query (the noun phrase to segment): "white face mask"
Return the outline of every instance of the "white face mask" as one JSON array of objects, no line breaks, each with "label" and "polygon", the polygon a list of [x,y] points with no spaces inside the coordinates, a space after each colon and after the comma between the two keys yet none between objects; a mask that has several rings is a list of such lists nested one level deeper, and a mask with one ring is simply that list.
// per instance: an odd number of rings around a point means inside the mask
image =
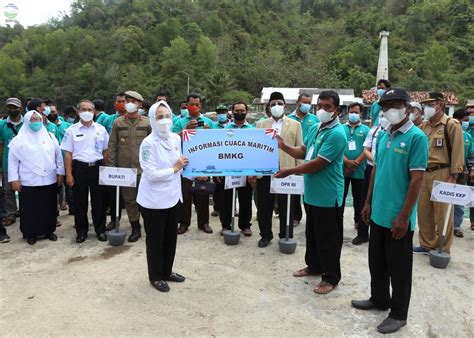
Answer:
[{"label": "white face mask", "polygon": [[330,121],[333,118],[334,112],[328,112],[323,109],[321,109],[317,111],[317,116],[322,123],[326,123]]},{"label": "white face mask", "polygon": [[384,115],[385,117],[391,125],[396,125],[400,123],[405,117],[406,108],[401,108],[397,109],[395,108],[391,108],[386,111],[384,111]]},{"label": "white face mask", "polygon": [[93,120],[94,114],[91,112],[87,112],[88,111],[84,112],[80,112],[79,116],[81,117],[79,118],[85,122],[88,122]]},{"label": "white face mask", "polygon": [[380,117],[379,121],[379,125],[384,129],[386,129],[390,124],[388,120],[384,117]]},{"label": "white face mask", "polygon": [[280,118],[284,113],[284,106],[280,105],[276,105],[272,107],[271,108],[271,112],[273,117]]},{"label": "white face mask", "polygon": [[170,119],[165,118],[160,120],[156,122],[157,130],[158,134],[163,137],[169,137],[169,136],[171,133],[172,120]]},{"label": "white face mask", "polygon": [[135,113],[137,110],[137,105],[135,103],[129,102],[125,104],[125,108],[128,113]]},{"label": "white face mask", "polygon": [[409,117],[412,122],[413,122],[417,119],[417,115],[413,113],[410,113]]},{"label": "white face mask", "polygon": [[426,118],[427,119],[431,119],[436,113],[436,109],[433,107],[429,106],[425,106],[424,109],[424,114]]}]

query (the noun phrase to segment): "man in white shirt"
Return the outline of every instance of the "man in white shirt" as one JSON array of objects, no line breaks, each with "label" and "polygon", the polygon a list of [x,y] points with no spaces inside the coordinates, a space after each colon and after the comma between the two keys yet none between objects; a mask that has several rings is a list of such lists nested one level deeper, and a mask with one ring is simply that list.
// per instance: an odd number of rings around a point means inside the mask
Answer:
[{"label": "man in white shirt", "polygon": [[75,241],[80,244],[86,240],[88,231],[88,220],[87,216],[88,206],[88,197],[90,189],[93,225],[99,241],[106,241],[105,226],[106,218],[103,186],[99,186],[99,166],[104,164],[107,159],[107,152],[109,136],[105,128],[102,126],[93,122],[94,112],[94,106],[92,102],[87,100],[82,100],[78,105],[80,121],[66,130],[61,147],[65,152],[66,181],[67,185],[72,186],[75,206],[75,224],[77,236]]}]

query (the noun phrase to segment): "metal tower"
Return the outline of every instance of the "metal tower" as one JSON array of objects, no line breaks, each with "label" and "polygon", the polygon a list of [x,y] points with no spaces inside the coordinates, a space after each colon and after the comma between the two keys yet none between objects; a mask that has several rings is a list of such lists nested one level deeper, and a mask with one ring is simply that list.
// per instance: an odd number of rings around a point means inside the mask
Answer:
[{"label": "metal tower", "polygon": [[380,47],[378,64],[376,80],[377,81],[381,79],[385,79],[388,80],[389,78],[388,67],[388,37],[390,33],[387,31],[381,31],[379,35],[379,36],[381,40]]}]

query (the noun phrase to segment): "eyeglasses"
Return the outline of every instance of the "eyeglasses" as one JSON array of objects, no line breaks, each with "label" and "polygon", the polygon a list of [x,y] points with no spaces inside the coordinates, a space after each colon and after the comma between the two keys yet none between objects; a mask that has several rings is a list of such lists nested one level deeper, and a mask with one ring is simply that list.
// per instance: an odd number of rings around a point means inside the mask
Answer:
[{"label": "eyeglasses", "polygon": [[270,106],[271,107],[273,107],[277,105],[282,106],[286,105],[285,104],[284,102],[273,102],[275,103],[271,103]]},{"label": "eyeglasses", "polygon": [[172,118],[171,114],[167,114],[163,115],[156,115],[155,119],[157,120],[161,120],[167,118],[165,119],[170,119]]}]

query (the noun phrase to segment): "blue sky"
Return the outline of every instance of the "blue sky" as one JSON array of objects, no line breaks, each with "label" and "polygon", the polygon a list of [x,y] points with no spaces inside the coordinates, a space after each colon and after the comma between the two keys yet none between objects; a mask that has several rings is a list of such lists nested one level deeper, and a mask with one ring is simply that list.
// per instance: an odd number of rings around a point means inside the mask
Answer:
[{"label": "blue sky", "polygon": [[51,18],[60,16],[62,12],[69,13],[69,8],[72,0],[0,0],[0,25],[5,25],[5,17],[4,13],[6,4],[13,3],[18,7],[18,15],[17,20],[24,26],[38,25],[46,22]]}]

